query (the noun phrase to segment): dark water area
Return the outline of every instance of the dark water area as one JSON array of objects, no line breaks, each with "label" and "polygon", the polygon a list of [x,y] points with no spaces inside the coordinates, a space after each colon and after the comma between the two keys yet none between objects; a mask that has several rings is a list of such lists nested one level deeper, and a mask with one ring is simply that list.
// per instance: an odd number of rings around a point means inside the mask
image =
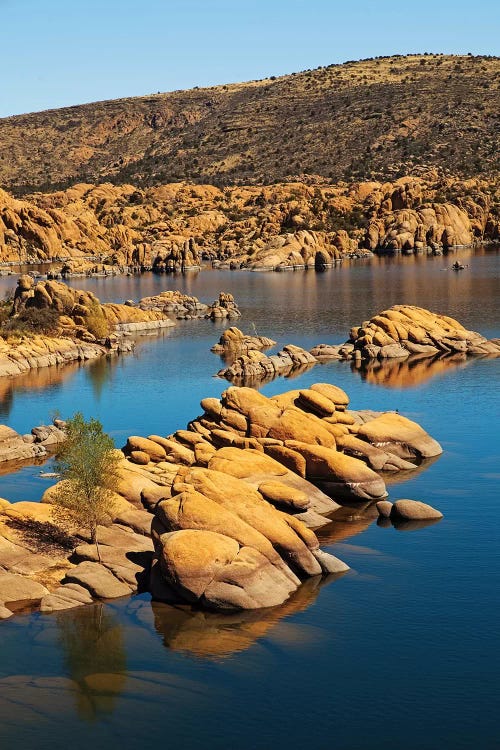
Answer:
[{"label": "dark water area", "polygon": [[[320,381],[336,383],[350,394],[352,408],[395,409],[419,422],[444,446],[443,456],[401,480],[388,482],[389,500],[406,497],[430,503],[445,513],[442,522],[415,531],[379,527],[370,508],[353,507],[351,521],[333,523],[320,532],[322,546],[347,562],[352,570],[336,580],[309,580],[282,608],[224,616],[153,604],[145,595],[49,616],[27,613],[0,624],[0,748],[15,743],[26,748],[147,748],[166,743],[181,748],[322,748],[379,750],[498,747],[500,573],[500,360],[481,359],[410,368],[400,364],[386,370],[361,374],[342,361],[318,366],[294,379],[279,379],[261,388],[268,395]],[[394,303],[413,303],[457,317],[465,326],[491,337],[500,335],[500,255],[491,251],[459,255],[470,266],[461,273],[440,270],[452,264],[449,258],[374,259],[320,273],[271,274],[211,272],[185,276],[75,280],[72,285],[92,289],[103,300],[136,298],[168,288],[178,288],[209,302],[222,290],[232,292],[242,309],[242,329],[304,346],[346,340],[349,328]],[[138,339],[135,354],[85,365],[56,368],[1,383],[1,420],[23,433],[58,409],[64,417],[77,410],[99,418],[120,446],[129,434],[168,434],[199,413],[200,398],[221,393],[228,383],[213,378],[221,360],[209,351],[223,328],[208,321],[186,321],[159,336]],[[15,500],[39,498],[51,480],[39,478],[40,465],[0,477],[0,496]]]}]

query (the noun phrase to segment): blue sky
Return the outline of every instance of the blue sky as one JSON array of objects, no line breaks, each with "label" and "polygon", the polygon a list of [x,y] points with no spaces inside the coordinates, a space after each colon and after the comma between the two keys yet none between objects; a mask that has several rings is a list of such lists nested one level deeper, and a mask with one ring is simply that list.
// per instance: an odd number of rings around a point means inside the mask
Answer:
[{"label": "blue sky", "polygon": [[451,53],[499,54],[499,11],[494,0],[420,0],[413,2],[378,0],[266,0],[121,0],[0,0],[0,63],[3,76],[0,91],[0,117],[8,115],[99,100],[266,77],[348,60],[387,54],[431,51]]}]

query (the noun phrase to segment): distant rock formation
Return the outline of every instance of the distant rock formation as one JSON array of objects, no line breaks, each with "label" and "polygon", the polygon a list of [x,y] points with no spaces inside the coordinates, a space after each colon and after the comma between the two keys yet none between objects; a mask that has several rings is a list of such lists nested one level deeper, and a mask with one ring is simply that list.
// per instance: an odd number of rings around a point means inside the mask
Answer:
[{"label": "distant rock formation", "polygon": [[16,200],[0,189],[0,263],[54,262],[54,276],[125,274],[149,269],[161,273],[194,271],[209,263],[221,268],[261,270],[323,269],[343,260],[377,252],[440,253],[454,246],[500,241],[500,228],[496,179],[460,180],[440,175],[436,170],[421,171],[418,175],[403,176],[391,182],[358,182],[331,184],[325,181],[313,185],[298,181],[264,186],[242,186],[220,189],[210,185],[190,185],[182,182],[143,189],[131,185],[77,184],[66,190],[47,194],[39,193]]}]

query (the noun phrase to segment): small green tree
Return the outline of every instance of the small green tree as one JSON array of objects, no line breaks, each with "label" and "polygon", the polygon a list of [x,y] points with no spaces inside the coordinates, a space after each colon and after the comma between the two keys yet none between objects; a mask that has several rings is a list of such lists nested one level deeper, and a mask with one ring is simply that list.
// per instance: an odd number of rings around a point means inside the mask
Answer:
[{"label": "small green tree", "polygon": [[78,411],[66,424],[67,437],[57,454],[55,466],[63,481],[56,485],[54,496],[54,519],[62,525],[74,524],[89,531],[91,542],[96,545],[98,560],[101,561],[98,539],[98,525],[108,521],[114,510],[113,488],[118,478],[118,470],[119,458],[116,453],[113,441],[103,430],[102,424],[96,419],[85,420],[82,414]]}]

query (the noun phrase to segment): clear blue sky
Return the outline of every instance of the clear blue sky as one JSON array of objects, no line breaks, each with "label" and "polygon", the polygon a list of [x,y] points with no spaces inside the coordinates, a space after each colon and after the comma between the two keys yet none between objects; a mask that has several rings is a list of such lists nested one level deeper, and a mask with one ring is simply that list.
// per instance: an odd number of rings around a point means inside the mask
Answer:
[{"label": "clear blue sky", "polygon": [[496,0],[372,0],[164,0],[0,0],[0,68],[3,74],[0,89],[0,116],[106,99],[267,77],[348,60],[387,54],[431,51],[452,53],[499,54],[499,12]]}]

